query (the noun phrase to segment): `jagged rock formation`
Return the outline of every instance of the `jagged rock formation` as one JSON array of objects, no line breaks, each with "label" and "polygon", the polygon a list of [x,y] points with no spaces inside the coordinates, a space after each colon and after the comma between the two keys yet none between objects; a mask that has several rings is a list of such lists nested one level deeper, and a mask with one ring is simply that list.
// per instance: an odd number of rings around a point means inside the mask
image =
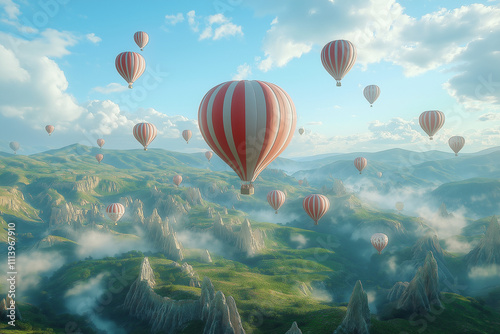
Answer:
[{"label": "jagged rock formation", "polygon": [[191,187],[186,189],[185,189],[184,193],[185,195],[185,199],[191,206],[198,205],[202,204],[202,197],[199,188],[195,188]]},{"label": "jagged rock formation", "polygon": [[399,299],[406,288],[408,287],[409,283],[410,282],[403,282],[399,281],[401,282],[396,282],[392,288],[389,291],[387,295],[387,300],[390,302],[395,301]]},{"label": "jagged rock formation", "polygon": [[167,297],[161,297],[152,290],[155,284],[153,271],[146,256],[141,266],[141,273],[131,286],[126,296],[123,306],[131,315],[150,323],[152,332],[175,333],[184,325],[193,320],[203,320],[205,324],[203,334],[245,334],[235,302],[231,296],[227,297],[220,291],[216,292],[209,278],[205,277],[201,289],[201,297],[197,300],[173,300]]},{"label": "jagged rock formation", "polygon": [[73,184],[72,190],[74,191],[85,192],[89,192],[94,190],[100,182],[99,178],[95,176],[91,176],[77,175],[76,180]]},{"label": "jagged rock formation", "polygon": [[144,224],[145,219],[143,209],[143,203],[141,200],[137,199],[131,203],[131,215],[134,222],[140,224]]},{"label": "jagged rock formation", "polygon": [[185,274],[189,276],[190,280],[188,285],[192,287],[201,287],[198,274],[194,271],[193,267],[186,262],[181,265],[181,271],[185,273]]},{"label": "jagged rock formation", "polygon": [[313,289],[312,287],[304,282],[299,282],[299,283],[298,287],[300,292],[305,296],[309,296],[312,293]]},{"label": "jagged rock formation", "polygon": [[155,203],[154,203],[153,207],[157,208],[158,211],[161,216],[168,217],[174,216],[175,217],[181,218],[186,215],[190,208],[189,203],[183,204],[178,201],[171,195],[164,196],[160,191],[158,195],[154,196]]},{"label": "jagged rock formation", "polygon": [[431,305],[438,308],[442,307],[439,297],[438,265],[431,251],[429,251],[427,255],[423,266],[419,268],[415,276],[404,290],[397,302],[397,308],[408,312],[421,314],[430,311]]},{"label": "jagged rock formation", "polygon": [[238,251],[247,255],[248,256],[253,256],[259,251],[264,248],[266,235],[264,231],[258,230],[253,231],[247,218],[242,224],[239,220],[231,221],[234,225],[241,224],[240,232],[234,232],[231,225],[225,225],[220,215],[218,213],[214,221],[213,230],[214,236],[223,241],[227,244],[235,247]]},{"label": "jagged rock formation", "polygon": [[71,225],[75,223],[83,224],[83,216],[81,210],[75,209],[71,203],[64,202],[61,206],[52,208],[50,217],[49,222],[49,227],[52,227],[60,225]]},{"label": "jagged rock formation", "polygon": [[[11,302],[12,300],[7,294],[6,297],[1,300],[0,303],[0,319],[2,319],[2,321],[6,322],[10,319],[5,317],[10,314],[10,310],[7,308],[11,308]],[[22,317],[18,307],[16,305],[15,307],[15,319],[17,320],[21,320],[22,322]]]},{"label": "jagged rock formation", "polygon": [[296,322],[294,321],[291,327],[285,334],[302,334],[302,332],[299,328]]},{"label": "jagged rock formation", "polygon": [[215,214],[215,210],[211,207],[208,207],[207,210],[207,218],[214,218]]},{"label": "jagged rock formation", "polygon": [[162,251],[164,255],[168,258],[178,261],[182,260],[184,258],[182,250],[182,246],[178,240],[176,234],[169,226],[169,221],[167,217],[163,222],[156,209],[154,209],[152,214],[147,220],[145,224],[146,229],[148,237],[158,249]]},{"label": "jagged rock formation", "polygon": [[336,334],[368,334],[370,325],[370,311],[368,305],[367,293],[363,291],[361,282],[358,280],[353,290],[347,309],[346,315],[341,324],[334,332]]},{"label": "jagged rock formation", "polygon": [[438,211],[438,215],[443,218],[451,218],[455,217],[452,215],[454,214],[448,213],[445,203],[443,202],[439,208]]},{"label": "jagged rock formation", "polygon": [[206,250],[202,253],[201,257],[201,261],[207,263],[211,263],[213,262],[210,254],[208,250],[209,249],[204,249]]},{"label": "jagged rock formation", "polygon": [[480,265],[488,265],[495,264],[500,265],[500,226],[496,217],[493,216],[488,227],[484,236],[476,247],[469,252],[465,257],[465,260],[469,268]]}]

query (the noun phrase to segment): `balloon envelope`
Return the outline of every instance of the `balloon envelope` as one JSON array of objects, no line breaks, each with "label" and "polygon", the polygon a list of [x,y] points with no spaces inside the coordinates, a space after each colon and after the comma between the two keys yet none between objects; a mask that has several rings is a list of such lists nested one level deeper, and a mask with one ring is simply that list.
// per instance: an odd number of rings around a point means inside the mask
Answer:
[{"label": "balloon envelope", "polygon": [[380,88],[376,85],[369,85],[364,88],[363,93],[365,97],[370,104],[370,106],[377,100],[380,94]]},{"label": "balloon envelope", "polygon": [[145,60],[140,54],[133,52],[122,52],[116,57],[115,62],[115,66],[120,75],[124,78],[129,85],[128,87],[132,88],[133,83],[143,74],[146,65]]},{"label": "balloon envelope", "polygon": [[205,151],[205,156],[208,160],[209,161],[210,161],[213,155],[213,152],[209,151],[207,151],[206,153]]},{"label": "balloon envelope", "polygon": [[133,130],[133,134],[136,139],[143,145],[145,151],[146,149],[147,151],[147,146],[154,140],[157,134],[157,130],[155,126],[153,124],[149,123],[139,123],[134,126]]},{"label": "balloon envelope", "polygon": [[358,157],[354,160],[354,164],[356,168],[357,168],[361,175],[362,170],[367,166],[367,159],[363,157]]},{"label": "balloon envelope", "polygon": [[402,211],[404,208],[404,203],[402,202],[397,202],[395,205],[395,206],[398,211]]},{"label": "balloon envelope", "polygon": [[436,110],[429,110],[431,111],[426,111],[421,114],[419,118],[419,122],[422,129],[429,135],[429,139],[433,141],[433,137],[438,130],[444,125],[445,120],[445,116],[443,112]]},{"label": "balloon envelope", "polygon": [[123,215],[125,213],[125,209],[123,205],[119,203],[112,203],[106,208],[106,212],[109,218],[116,223]]},{"label": "balloon envelope", "polygon": [[101,149],[102,147],[103,146],[105,142],[104,139],[97,139],[97,144]]},{"label": "balloon envelope", "polygon": [[[286,92],[276,85],[261,81],[254,81],[242,80],[226,82],[212,88],[202,99],[199,109],[198,118],[200,130],[205,140],[214,152],[235,171],[242,181],[252,183],[269,164],[282,153],[292,139],[295,130],[296,116],[294,104]],[[245,183],[242,187],[242,194],[248,194],[245,189],[254,187]]]},{"label": "balloon envelope", "polygon": [[383,174],[382,172],[378,172],[377,175],[380,179],[381,178]]},{"label": "balloon envelope", "polygon": [[273,209],[274,209],[276,214],[277,214],[279,209],[283,204],[285,201],[286,197],[285,193],[279,190],[273,190],[268,193],[267,198],[268,202]]},{"label": "balloon envelope", "polygon": [[455,152],[455,156],[457,156],[459,151],[463,148],[465,144],[465,140],[464,137],[460,136],[454,136],[450,138],[448,142],[451,149]]},{"label": "balloon envelope", "polygon": [[185,130],[182,132],[182,136],[187,143],[189,143],[189,141],[192,136],[192,131],[190,130]]},{"label": "balloon envelope", "polygon": [[304,128],[301,127],[301,129],[300,127],[298,131],[299,133],[301,135],[305,132]]},{"label": "balloon envelope", "polygon": [[49,135],[49,137],[54,130],[56,128],[52,125],[46,125],[45,128],[46,131]]},{"label": "balloon envelope", "polygon": [[177,186],[179,186],[181,184],[182,180],[182,176],[180,175],[175,175],[173,178],[173,183]]},{"label": "balloon envelope", "polygon": [[305,211],[314,221],[317,226],[318,222],[324,215],[328,210],[330,206],[330,202],[326,196],[318,194],[311,194],[313,195],[306,196],[303,201],[303,207]]},{"label": "balloon envelope", "polygon": [[375,249],[377,249],[378,253],[381,254],[381,251],[386,247],[388,243],[388,236],[382,233],[374,233],[371,238],[371,242]]},{"label": "balloon envelope", "polygon": [[142,31],[139,31],[134,34],[134,39],[135,43],[139,46],[140,50],[143,51],[143,48],[147,45],[149,41],[149,37],[147,33]]},{"label": "balloon envelope", "polygon": [[13,141],[14,142],[10,142],[9,147],[13,150],[15,154],[17,154],[17,150],[19,150],[20,146],[21,145],[17,142]]},{"label": "balloon envelope", "polygon": [[98,162],[100,163],[103,159],[104,158],[103,154],[97,154],[95,157]]},{"label": "balloon envelope", "polygon": [[357,54],[355,46],[350,42],[346,40],[334,40],[334,41],[327,43],[323,48],[321,52],[321,58],[323,66],[327,71],[337,82],[337,86],[341,86],[341,80],[349,71],[353,66],[356,60]]}]

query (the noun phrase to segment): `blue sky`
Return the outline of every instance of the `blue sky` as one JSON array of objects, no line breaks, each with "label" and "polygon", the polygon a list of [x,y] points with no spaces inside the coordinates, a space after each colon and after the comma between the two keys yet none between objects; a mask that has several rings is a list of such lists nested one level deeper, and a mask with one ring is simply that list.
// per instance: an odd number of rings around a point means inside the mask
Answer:
[{"label": "blue sky", "polygon": [[[205,151],[208,147],[201,137],[196,122],[199,103],[206,92],[215,85],[233,79],[263,80],[277,84],[288,92],[296,106],[299,127],[306,128],[306,135],[296,135],[283,155],[289,157],[339,152],[366,151],[374,152],[395,147],[423,151],[430,149],[449,150],[447,139],[455,134],[466,137],[464,152],[473,152],[500,144],[500,60],[500,7],[497,1],[469,2],[444,1],[288,0],[264,1],[258,0],[174,1],[121,1],[119,6],[113,1],[88,2],[64,0],[26,1],[0,0],[0,90],[5,93],[0,100],[1,150],[9,152],[8,143],[14,140],[21,143],[21,155],[78,143],[96,146],[95,140],[101,137],[106,140],[105,148],[131,149],[140,147],[131,134],[134,123],[147,120],[158,126],[159,134],[150,147],[187,152]],[[357,46],[358,60],[339,88],[322,66],[319,55],[323,45],[334,39],[348,39]],[[147,31],[151,40],[142,53],[146,60],[147,70],[130,91],[115,69],[114,58],[122,51],[139,51],[133,40],[133,33],[139,30]],[[420,112],[436,108],[446,113],[446,123],[432,142],[428,141],[417,123]],[[363,87],[377,83],[382,94],[371,109],[362,94]],[[187,147],[180,135],[183,129],[192,129],[194,136]],[[42,130],[46,124],[54,124],[57,130],[50,137]]]}]

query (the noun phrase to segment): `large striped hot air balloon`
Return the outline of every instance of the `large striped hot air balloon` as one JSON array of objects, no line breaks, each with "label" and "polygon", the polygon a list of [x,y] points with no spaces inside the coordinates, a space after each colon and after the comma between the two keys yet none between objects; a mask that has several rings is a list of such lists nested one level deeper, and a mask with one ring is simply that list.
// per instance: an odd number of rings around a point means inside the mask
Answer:
[{"label": "large striped hot air balloon", "polygon": [[205,151],[205,156],[210,163],[210,161],[213,155],[213,152],[209,151],[208,151],[206,153]]},{"label": "large striped hot air balloon", "polygon": [[144,146],[144,150],[147,150],[147,146],[154,140],[157,134],[157,130],[155,126],[154,125],[150,123],[145,122],[143,123],[139,123],[134,126],[133,131],[134,137]]},{"label": "large striped hot air balloon", "polygon": [[139,46],[140,50],[143,51],[143,48],[147,45],[149,41],[149,37],[147,33],[142,31],[139,31],[134,34],[134,39],[135,43]]},{"label": "large striped hot air balloon", "polygon": [[54,130],[56,128],[52,125],[46,125],[45,128],[46,131],[49,135],[49,137]]},{"label": "large striped hot air balloon", "polygon": [[455,156],[458,156],[458,152],[463,148],[465,144],[465,140],[464,137],[460,136],[454,136],[450,138],[448,142],[451,149],[455,152]]},{"label": "large striped hot air balloon", "polygon": [[145,60],[139,53],[133,52],[122,52],[116,57],[115,61],[115,65],[117,70],[122,77],[126,80],[128,84],[128,88],[132,88],[133,83],[142,75],[146,67]]},{"label": "large striped hot air balloon", "polygon": [[424,111],[420,116],[419,121],[420,125],[425,132],[429,135],[429,139],[432,140],[434,135],[444,124],[445,120],[445,116],[443,112],[436,110]]},{"label": "large striped hot air balloon", "polygon": [[102,147],[103,146],[105,142],[104,139],[100,138],[101,139],[97,139],[97,144],[101,149]]},{"label": "large striped hot air balloon", "polygon": [[103,154],[97,154],[95,157],[99,164],[100,164],[100,163],[103,159],[104,158]]},{"label": "large striped hot air balloon", "polygon": [[190,130],[185,130],[182,132],[182,136],[187,143],[189,143],[189,141],[192,136],[192,131]]},{"label": "large striped hot air balloon", "polygon": [[279,190],[273,190],[268,193],[267,198],[268,202],[273,209],[274,209],[276,214],[277,214],[280,207],[284,204],[286,197],[285,193]]},{"label": "large striped hot air balloon", "polygon": [[380,88],[376,85],[368,85],[370,86],[366,86],[363,91],[364,96],[370,104],[370,107],[372,107],[374,102],[377,100],[380,94]]},{"label": "large striped hot air balloon", "polygon": [[363,169],[367,166],[367,159],[363,157],[358,157],[354,160],[354,164],[355,166],[358,170],[361,175]]},{"label": "large striped hot air balloon", "polygon": [[314,221],[317,226],[318,222],[322,217],[329,209],[330,203],[327,197],[323,195],[317,194],[312,194],[305,197],[303,201],[303,207],[305,211]]},{"label": "large striped hot air balloon", "polygon": [[14,152],[14,154],[17,154],[17,150],[19,150],[20,146],[21,145],[17,142],[13,141],[14,142],[10,142],[9,146]]},{"label": "large striped hot air balloon", "polygon": [[336,86],[341,86],[341,80],[349,71],[353,66],[356,60],[357,54],[355,46],[350,42],[346,40],[334,40],[334,41],[327,43],[323,48],[321,52],[321,58],[323,66],[327,71],[337,82]]},{"label": "large striped hot air balloon", "polygon": [[282,153],[292,139],[295,130],[296,120],[296,114],[293,102],[286,92],[275,84],[259,81],[242,80],[225,82],[212,88],[203,98],[199,107],[198,120],[200,130],[205,140],[215,153],[235,171],[242,181],[247,182],[241,186],[241,194],[253,194],[253,188],[252,184],[260,173],[276,158]]},{"label": "large striped hot air balloon", "polygon": [[106,208],[106,212],[109,218],[116,223],[124,214],[125,212],[125,208],[122,204],[118,203],[112,203]]},{"label": "large striped hot air balloon", "polygon": [[177,186],[179,186],[181,184],[182,180],[182,176],[180,175],[175,175],[173,178],[173,183]]},{"label": "large striped hot air balloon", "polygon": [[371,238],[371,242],[375,249],[377,249],[378,253],[381,254],[381,251],[386,247],[388,243],[388,236],[382,233],[374,233]]}]

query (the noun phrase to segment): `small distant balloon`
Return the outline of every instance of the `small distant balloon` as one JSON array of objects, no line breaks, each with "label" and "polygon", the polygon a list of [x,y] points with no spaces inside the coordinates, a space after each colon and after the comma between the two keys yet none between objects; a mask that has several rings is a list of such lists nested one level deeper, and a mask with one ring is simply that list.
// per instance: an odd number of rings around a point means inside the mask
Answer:
[{"label": "small distant balloon", "polygon": [[103,159],[104,158],[103,154],[97,154],[95,157],[99,164]]},{"label": "small distant balloon", "polygon": [[454,136],[450,138],[448,142],[451,149],[455,152],[455,156],[458,156],[458,152],[463,148],[465,144],[465,140],[464,137],[460,136]]},{"label": "small distant balloon", "polygon": [[374,247],[378,252],[378,254],[381,254],[381,251],[386,247],[388,243],[388,236],[382,233],[374,233],[371,238],[371,242]]},{"label": "small distant balloon", "polygon": [[117,222],[123,216],[125,212],[125,208],[122,204],[118,203],[112,203],[106,208],[106,212],[108,216],[111,220],[115,222],[115,226]]},{"label": "small distant balloon", "polygon": [[122,52],[116,57],[115,62],[115,66],[120,75],[125,79],[128,84],[128,88],[132,88],[134,82],[144,73],[146,65],[145,60],[139,53],[133,52]]},{"label": "small distant balloon", "polygon": [[273,190],[268,193],[267,198],[268,202],[273,209],[275,210],[275,214],[277,214],[280,207],[284,204],[286,197],[285,193],[283,191],[277,190]]},{"label": "small distant balloon", "polygon": [[303,135],[305,131],[305,130],[302,126],[301,129],[300,127],[298,131],[300,135]]},{"label": "small distant balloon", "polygon": [[300,186],[303,184],[303,180],[298,180],[299,187]]},{"label": "small distant balloon", "polygon": [[317,194],[312,194],[305,197],[303,201],[303,207],[305,211],[314,221],[317,226],[318,222],[324,215],[329,209],[330,203],[327,197],[323,195]]},{"label": "small distant balloon", "polygon": [[133,130],[133,134],[136,139],[143,145],[145,151],[146,149],[147,151],[147,146],[154,140],[157,134],[157,130],[155,126],[153,124],[144,122],[146,123],[139,123],[134,126]]},{"label": "small distant balloon", "polygon": [[56,128],[52,125],[46,125],[45,128],[46,131],[49,135],[49,137],[54,130]]},{"label": "small distant balloon", "polygon": [[377,172],[377,175],[380,179],[382,177],[383,173],[381,172]]},{"label": "small distant balloon", "polygon": [[433,137],[437,132],[444,124],[445,120],[445,116],[443,112],[436,110],[429,110],[431,111],[426,111],[422,113],[419,117],[419,122],[422,129],[429,135],[429,139],[433,141]]},{"label": "small distant balloon", "polygon": [[105,143],[105,140],[103,139],[97,139],[97,144],[101,149],[102,147]]},{"label": "small distant balloon", "polygon": [[192,136],[192,131],[190,130],[185,130],[182,132],[182,136],[187,143],[189,143],[189,141]]},{"label": "small distant balloon", "polygon": [[380,88],[376,85],[368,85],[370,86],[366,86],[363,91],[364,96],[370,104],[370,107],[372,107],[374,102],[377,100],[380,95]]},{"label": "small distant balloon", "polygon": [[213,155],[213,152],[209,151],[208,151],[206,153],[205,151],[205,156],[210,163],[210,161]]},{"label": "small distant balloon", "polygon": [[397,210],[401,212],[404,208],[404,203],[402,202],[396,202],[395,206]]},{"label": "small distant balloon", "polygon": [[173,183],[177,186],[179,186],[181,184],[182,180],[182,176],[180,175],[175,175],[173,178]]},{"label": "small distant balloon", "polygon": [[355,166],[358,170],[361,175],[363,169],[367,166],[367,159],[363,157],[358,157],[354,160],[354,164]]},{"label": "small distant balloon", "polygon": [[20,146],[21,145],[17,142],[13,141],[14,142],[10,142],[9,146],[14,152],[14,154],[17,154],[17,150],[19,150]]},{"label": "small distant balloon", "polygon": [[149,37],[147,33],[142,31],[139,31],[134,34],[134,39],[135,43],[139,46],[140,50],[143,51],[143,48],[147,45],[149,41]]}]

